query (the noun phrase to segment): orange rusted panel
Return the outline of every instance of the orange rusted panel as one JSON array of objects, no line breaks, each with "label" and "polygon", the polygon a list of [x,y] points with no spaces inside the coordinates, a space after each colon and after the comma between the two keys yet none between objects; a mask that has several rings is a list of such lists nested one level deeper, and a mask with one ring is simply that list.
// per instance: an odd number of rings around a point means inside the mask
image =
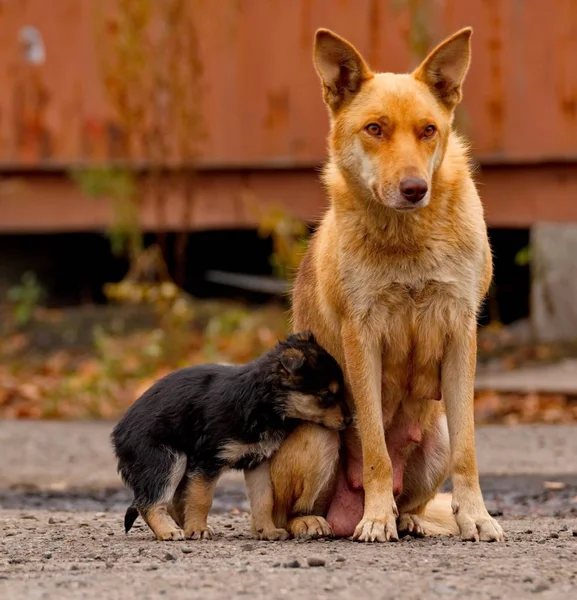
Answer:
[{"label": "orange rusted panel", "polygon": [[[472,66],[457,119],[458,126],[471,140],[474,156],[481,164],[480,183],[490,225],[525,227],[538,220],[577,220],[577,172],[572,163],[577,163],[577,6],[574,0],[250,0],[183,0],[195,27],[202,73],[197,101],[204,126],[192,207],[187,207],[177,185],[170,188],[163,224],[158,222],[154,201],[142,192],[142,218],[145,228],[196,229],[255,225],[250,202],[282,204],[307,221],[318,217],[326,203],[315,169],[325,158],[328,121],[311,59],[314,29],[327,26],[352,41],[376,70],[409,71],[435,43],[462,26],[474,26]],[[0,171],[29,170],[30,174],[23,186],[0,181],[0,231],[71,231],[103,229],[112,219],[106,202],[84,199],[78,188],[62,176],[38,176],[39,171],[125,159],[140,163],[151,157],[142,148],[155,146],[155,134],[143,115],[144,132],[133,146],[104,86],[102,62],[106,34],[99,38],[95,7],[114,19],[121,0],[0,0]],[[160,153],[174,159],[178,130],[171,146]],[[170,0],[130,0],[159,6]],[[159,98],[145,98],[144,105],[157,107]]]},{"label": "orange rusted panel", "polygon": [[[312,34],[318,26],[330,27],[352,41],[377,69],[401,71],[411,69],[425,49],[456,29],[469,24],[475,28],[473,61],[458,125],[470,136],[475,155],[485,164],[577,160],[577,9],[574,0],[466,0],[199,0],[187,0],[198,34],[202,69],[202,106],[206,135],[202,148],[202,164],[225,166],[303,166],[319,164],[324,158],[327,121],[311,59]],[[0,0],[0,167],[57,167],[118,157],[122,126],[107,100],[100,69],[93,0]],[[44,60],[31,58],[25,27],[35,27],[45,48]],[[117,0],[100,0],[95,3],[115,14]]]},{"label": "orange rusted panel", "polygon": [[[233,170],[200,173],[197,177],[190,206],[180,191],[183,182],[173,181],[167,187],[160,216],[155,198],[143,191],[141,198],[141,224],[145,230],[197,230],[254,227],[258,221],[254,206],[281,205],[298,218],[311,222],[318,220],[328,204],[315,169],[254,170]],[[577,171],[572,165],[503,167],[499,165],[483,167],[478,176],[488,222],[493,227],[529,227],[534,221],[562,222],[577,221]],[[70,180],[60,176],[37,175],[24,181],[5,181],[0,188],[0,233],[84,231],[105,231],[113,222],[113,216],[107,199],[86,199]]]}]

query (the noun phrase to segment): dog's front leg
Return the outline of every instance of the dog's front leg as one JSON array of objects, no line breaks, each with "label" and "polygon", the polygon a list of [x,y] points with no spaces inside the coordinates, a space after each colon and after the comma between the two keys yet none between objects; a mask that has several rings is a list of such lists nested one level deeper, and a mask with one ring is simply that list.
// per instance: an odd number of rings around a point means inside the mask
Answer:
[{"label": "dog's front leg", "polygon": [[449,341],[442,367],[442,394],[445,401],[451,449],[451,471],[453,487],[453,497],[452,506],[463,540],[502,541],[504,536],[501,526],[487,512],[480,487],[475,446],[474,403],[474,383],[476,363],[476,323],[472,322],[461,331],[455,333]]},{"label": "dog's front leg", "polygon": [[348,382],[353,398],[359,435],[361,441],[363,469],[363,484],[365,495],[364,514],[353,535],[353,539],[360,541],[381,542],[397,539],[396,518],[398,514],[393,495],[393,475],[392,464],[386,448],[381,403],[381,376],[382,360],[380,339],[372,332],[359,330],[357,325],[347,324],[342,327],[342,337]]}]

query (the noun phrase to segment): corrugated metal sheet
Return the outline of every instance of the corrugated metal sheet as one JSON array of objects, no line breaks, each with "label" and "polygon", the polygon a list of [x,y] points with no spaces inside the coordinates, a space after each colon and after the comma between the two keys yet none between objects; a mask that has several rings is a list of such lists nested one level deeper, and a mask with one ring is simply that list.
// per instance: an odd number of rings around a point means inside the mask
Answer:
[{"label": "corrugated metal sheet", "polygon": [[[329,27],[351,40],[377,70],[405,71],[413,67],[424,50],[458,28],[470,24],[475,28],[472,69],[466,84],[464,105],[459,115],[459,125],[471,138],[475,154],[486,164],[577,160],[577,4],[570,0],[290,0],[188,0],[187,5],[194,14],[203,70],[202,103],[206,135],[202,148],[202,163],[207,166],[285,167],[315,165],[324,160],[327,120],[311,58],[312,32],[319,26]],[[92,0],[0,0],[0,167],[60,167],[85,161],[99,161],[118,155],[118,141],[123,129],[107,100],[100,70]],[[22,29],[30,25],[40,32],[45,49],[45,60],[35,59],[21,42]],[[103,0],[99,3],[114,13],[115,0]]]}]

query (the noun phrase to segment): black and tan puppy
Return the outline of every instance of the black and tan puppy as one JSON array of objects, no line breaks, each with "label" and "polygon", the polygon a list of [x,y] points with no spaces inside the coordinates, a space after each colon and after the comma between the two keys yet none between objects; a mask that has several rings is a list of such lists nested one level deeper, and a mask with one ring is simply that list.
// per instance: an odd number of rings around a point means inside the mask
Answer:
[{"label": "black and tan puppy", "polygon": [[351,421],[344,397],[342,372],[334,358],[321,347],[309,331],[293,335],[253,362],[242,366],[212,364],[185,368],[174,372],[159,380],[132,405],[111,434],[118,462],[118,470],[125,484],[134,491],[134,500],[125,517],[125,528],[127,533],[140,513],[159,540],[208,539],[213,533],[207,522],[216,482],[225,468],[244,469],[251,510],[253,532],[261,539],[276,540],[289,538],[287,531],[275,527],[272,514],[273,493],[269,467],[269,460],[289,433],[302,421],[310,421],[335,430],[344,429]]}]

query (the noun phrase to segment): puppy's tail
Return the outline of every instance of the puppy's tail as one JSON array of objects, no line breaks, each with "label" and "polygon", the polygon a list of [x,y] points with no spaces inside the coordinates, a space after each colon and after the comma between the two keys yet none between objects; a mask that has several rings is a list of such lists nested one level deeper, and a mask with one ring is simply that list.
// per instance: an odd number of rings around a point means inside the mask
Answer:
[{"label": "puppy's tail", "polygon": [[139,515],[138,509],[132,504],[127,510],[125,514],[124,521],[125,533],[127,534],[129,532]]},{"label": "puppy's tail", "polygon": [[451,505],[452,497],[451,493],[442,493],[436,495],[427,505],[422,520],[426,536],[459,536],[459,529],[457,523],[453,514]]}]

